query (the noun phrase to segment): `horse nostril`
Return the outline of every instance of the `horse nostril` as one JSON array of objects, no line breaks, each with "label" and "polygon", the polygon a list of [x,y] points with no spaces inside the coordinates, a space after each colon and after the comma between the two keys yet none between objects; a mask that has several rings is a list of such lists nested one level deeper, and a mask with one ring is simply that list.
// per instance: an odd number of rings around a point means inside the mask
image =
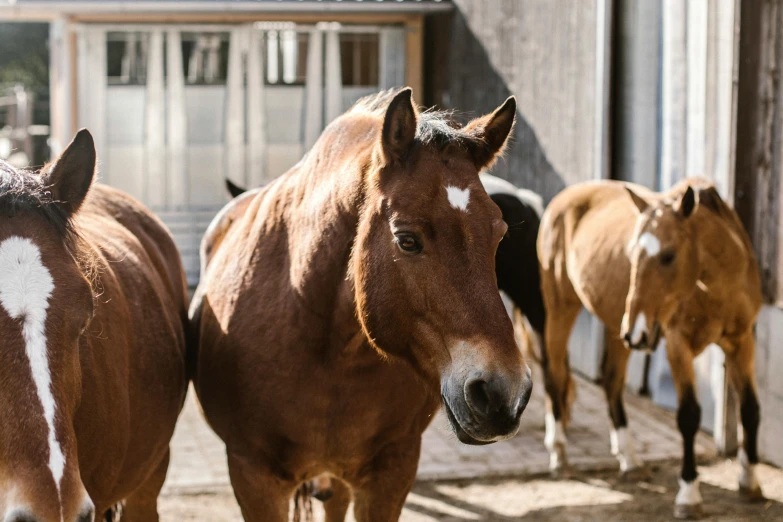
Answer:
[{"label": "horse nostril", "polygon": [[624,339],[627,344],[630,345],[631,345],[631,336],[630,332],[624,335]]},{"label": "horse nostril", "polygon": [[475,380],[468,381],[465,386],[465,394],[466,400],[469,406],[474,412],[486,415],[489,409],[490,403],[489,391],[487,382],[481,379],[473,379]]}]

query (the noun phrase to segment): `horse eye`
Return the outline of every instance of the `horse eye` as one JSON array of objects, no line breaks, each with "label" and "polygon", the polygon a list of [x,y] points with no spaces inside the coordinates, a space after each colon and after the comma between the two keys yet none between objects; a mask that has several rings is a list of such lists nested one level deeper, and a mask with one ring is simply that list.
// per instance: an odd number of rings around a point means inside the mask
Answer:
[{"label": "horse eye", "polygon": [[405,233],[395,234],[395,242],[399,248],[403,251],[407,253],[417,254],[422,251],[422,246],[418,240],[413,234]]},{"label": "horse eye", "polygon": [[676,254],[673,250],[668,250],[661,253],[660,258],[660,262],[663,266],[667,266],[671,265],[675,258]]}]

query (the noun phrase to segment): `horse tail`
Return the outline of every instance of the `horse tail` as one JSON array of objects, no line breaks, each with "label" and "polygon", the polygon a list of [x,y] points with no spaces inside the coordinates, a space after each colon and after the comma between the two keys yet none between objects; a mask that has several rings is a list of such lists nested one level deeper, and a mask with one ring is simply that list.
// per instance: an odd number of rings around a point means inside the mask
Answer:
[{"label": "horse tail", "polygon": [[314,518],[312,505],[313,487],[312,481],[307,481],[299,486],[294,496],[294,503],[293,522],[313,522]]}]

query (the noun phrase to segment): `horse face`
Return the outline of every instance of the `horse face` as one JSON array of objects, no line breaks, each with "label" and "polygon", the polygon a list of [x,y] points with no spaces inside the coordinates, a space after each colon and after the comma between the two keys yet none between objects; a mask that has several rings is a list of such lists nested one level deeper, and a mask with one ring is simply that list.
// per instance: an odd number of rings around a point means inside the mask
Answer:
[{"label": "horse face", "polygon": [[690,186],[675,202],[666,202],[652,206],[628,189],[639,212],[637,226],[628,247],[628,252],[631,262],[631,277],[621,329],[621,333],[627,345],[633,349],[654,350],[660,338],[661,326],[669,321],[681,301],[688,298],[695,288],[698,276],[698,254],[693,241],[689,219],[696,205],[694,191]]},{"label": "horse face", "polygon": [[380,146],[381,166],[371,174],[353,257],[356,300],[363,328],[380,352],[406,359],[435,391],[441,394],[452,426],[461,441],[474,444],[489,443],[515,435],[521,414],[528,401],[532,385],[530,374],[515,341],[513,328],[499,295],[494,268],[495,251],[507,228],[498,209],[481,186],[478,173],[504,143],[512,124],[515,110],[512,101],[465,129],[477,129],[491,152],[453,146],[435,147],[416,137],[417,116],[404,90],[391,104],[387,112],[383,139]]},{"label": "horse face", "polygon": [[0,516],[5,521],[90,521],[94,519],[93,505],[81,481],[73,419],[81,397],[81,378],[79,354],[79,340],[93,313],[92,290],[72,254],[74,238],[70,232],[69,220],[85,196],[74,184],[89,188],[85,178],[92,179],[95,156],[91,137],[80,135],[51,169],[40,176],[14,171],[8,166],[0,164]]}]

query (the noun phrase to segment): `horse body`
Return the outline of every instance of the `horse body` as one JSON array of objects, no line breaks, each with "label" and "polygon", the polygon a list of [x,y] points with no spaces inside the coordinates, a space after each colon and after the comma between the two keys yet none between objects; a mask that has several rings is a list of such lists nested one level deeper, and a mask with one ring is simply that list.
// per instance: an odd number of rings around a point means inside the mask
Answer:
[{"label": "horse body", "polygon": [[[169,443],[187,388],[185,354],[186,289],[183,270],[173,240],[153,214],[123,193],[100,185],[91,188],[95,165],[95,150],[90,134],[82,130],[60,158],[39,175],[0,169],[0,181],[8,190],[0,195],[0,209],[5,210],[0,225],[0,249],[13,255],[0,255],[0,278],[7,274],[20,286],[10,289],[5,283],[0,312],[4,383],[10,383],[6,376],[33,375],[12,386],[0,386],[4,408],[0,442],[3,461],[13,472],[0,468],[0,511],[7,521],[89,521],[123,503],[123,521],[157,521],[156,501],[168,467]],[[40,344],[36,344],[27,330],[30,315],[41,316]],[[15,317],[23,318],[21,337]],[[21,439],[13,435],[18,428],[26,434]],[[14,303],[21,300],[23,311],[17,312]],[[26,410],[14,415],[17,406]]]},{"label": "horse body", "polygon": [[[479,144],[473,159],[453,142],[434,152],[420,135],[434,128],[423,127],[406,91],[367,99],[328,126],[314,147],[297,166],[271,184],[233,201],[214,223],[201,248],[208,261],[191,308],[191,322],[200,341],[195,386],[208,422],[225,442],[232,484],[246,520],[286,521],[289,499],[300,484],[324,473],[336,478],[333,497],[325,505],[329,522],[343,520],[353,491],[357,521],[396,520],[416,476],[422,433],[436,411],[442,394],[458,437],[469,443],[486,443],[513,435],[529,395],[529,379],[495,286],[492,261],[501,219],[481,187],[476,173],[504,143],[514,114],[505,106],[480,122],[485,133],[499,123],[506,129],[488,137],[489,157]],[[445,258],[476,279],[459,283],[444,278],[453,267],[438,264]],[[476,329],[474,305],[482,302],[480,322],[492,330]],[[441,330],[440,321],[461,320],[459,327]],[[466,411],[461,400],[487,401]],[[486,391],[474,391],[470,375],[481,375],[476,385]],[[459,285],[473,296],[466,300]],[[500,387],[494,378],[509,379]],[[510,419],[503,404],[511,403]],[[466,233],[474,244],[465,246]]]},{"label": "horse body", "polygon": [[[85,240],[96,247],[94,251],[99,293],[94,318],[88,328],[81,357],[83,390],[81,403],[74,421],[79,448],[82,479],[99,511],[129,496],[152,475],[161,487],[167,469],[169,442],[187,390],[184,329],[187,306],[187,290],[178,253],[171,237],[157,218],[126,194],[103,185],[95,185],[78,216],[76,223]],[[150,520],[154,514],[147,505],[142,515],[134,514],[130,505],[123,520]],[[143,500],[154,508],[155,495]]]},{"label": "horse body", "polygon": [[758,461],[756,450],[758,411],[753,373],[753,326],[761,304],[760,279],[750,243],[736,215],[721,199],[713,186],[705,180],[690,179],[679,183],[666,193],[658,194],[631,184],[610,181],[583,183],[566,189],[553,200],[544,215],[538,243],[544,297],[548,311],[546,329],[548,414],[546,443],[551,453],[551,467],[558,471],[565,463],[565,438],[571,382],[568,375],[567,340],[582,304],[602,321],[607,329],[607,343],[603,366],[603,382],[613,423],[611,442],[624,473],[642,466],[635,454],[622,401],[629,348],[652,350],[663,336],[680,401],[678,423],[684,439],[683,475],[675,513],[680,516],[697,515],[701,505],[693,451],[693,439],[699,426],[700,409],[696,400],[693,359],[712,343],[716,343],[726,351],[728,372],[733,384],[743,398],[742,417],[745,434],[745,462],[740,484],[751,497],[761,494],[752,466]]}]

